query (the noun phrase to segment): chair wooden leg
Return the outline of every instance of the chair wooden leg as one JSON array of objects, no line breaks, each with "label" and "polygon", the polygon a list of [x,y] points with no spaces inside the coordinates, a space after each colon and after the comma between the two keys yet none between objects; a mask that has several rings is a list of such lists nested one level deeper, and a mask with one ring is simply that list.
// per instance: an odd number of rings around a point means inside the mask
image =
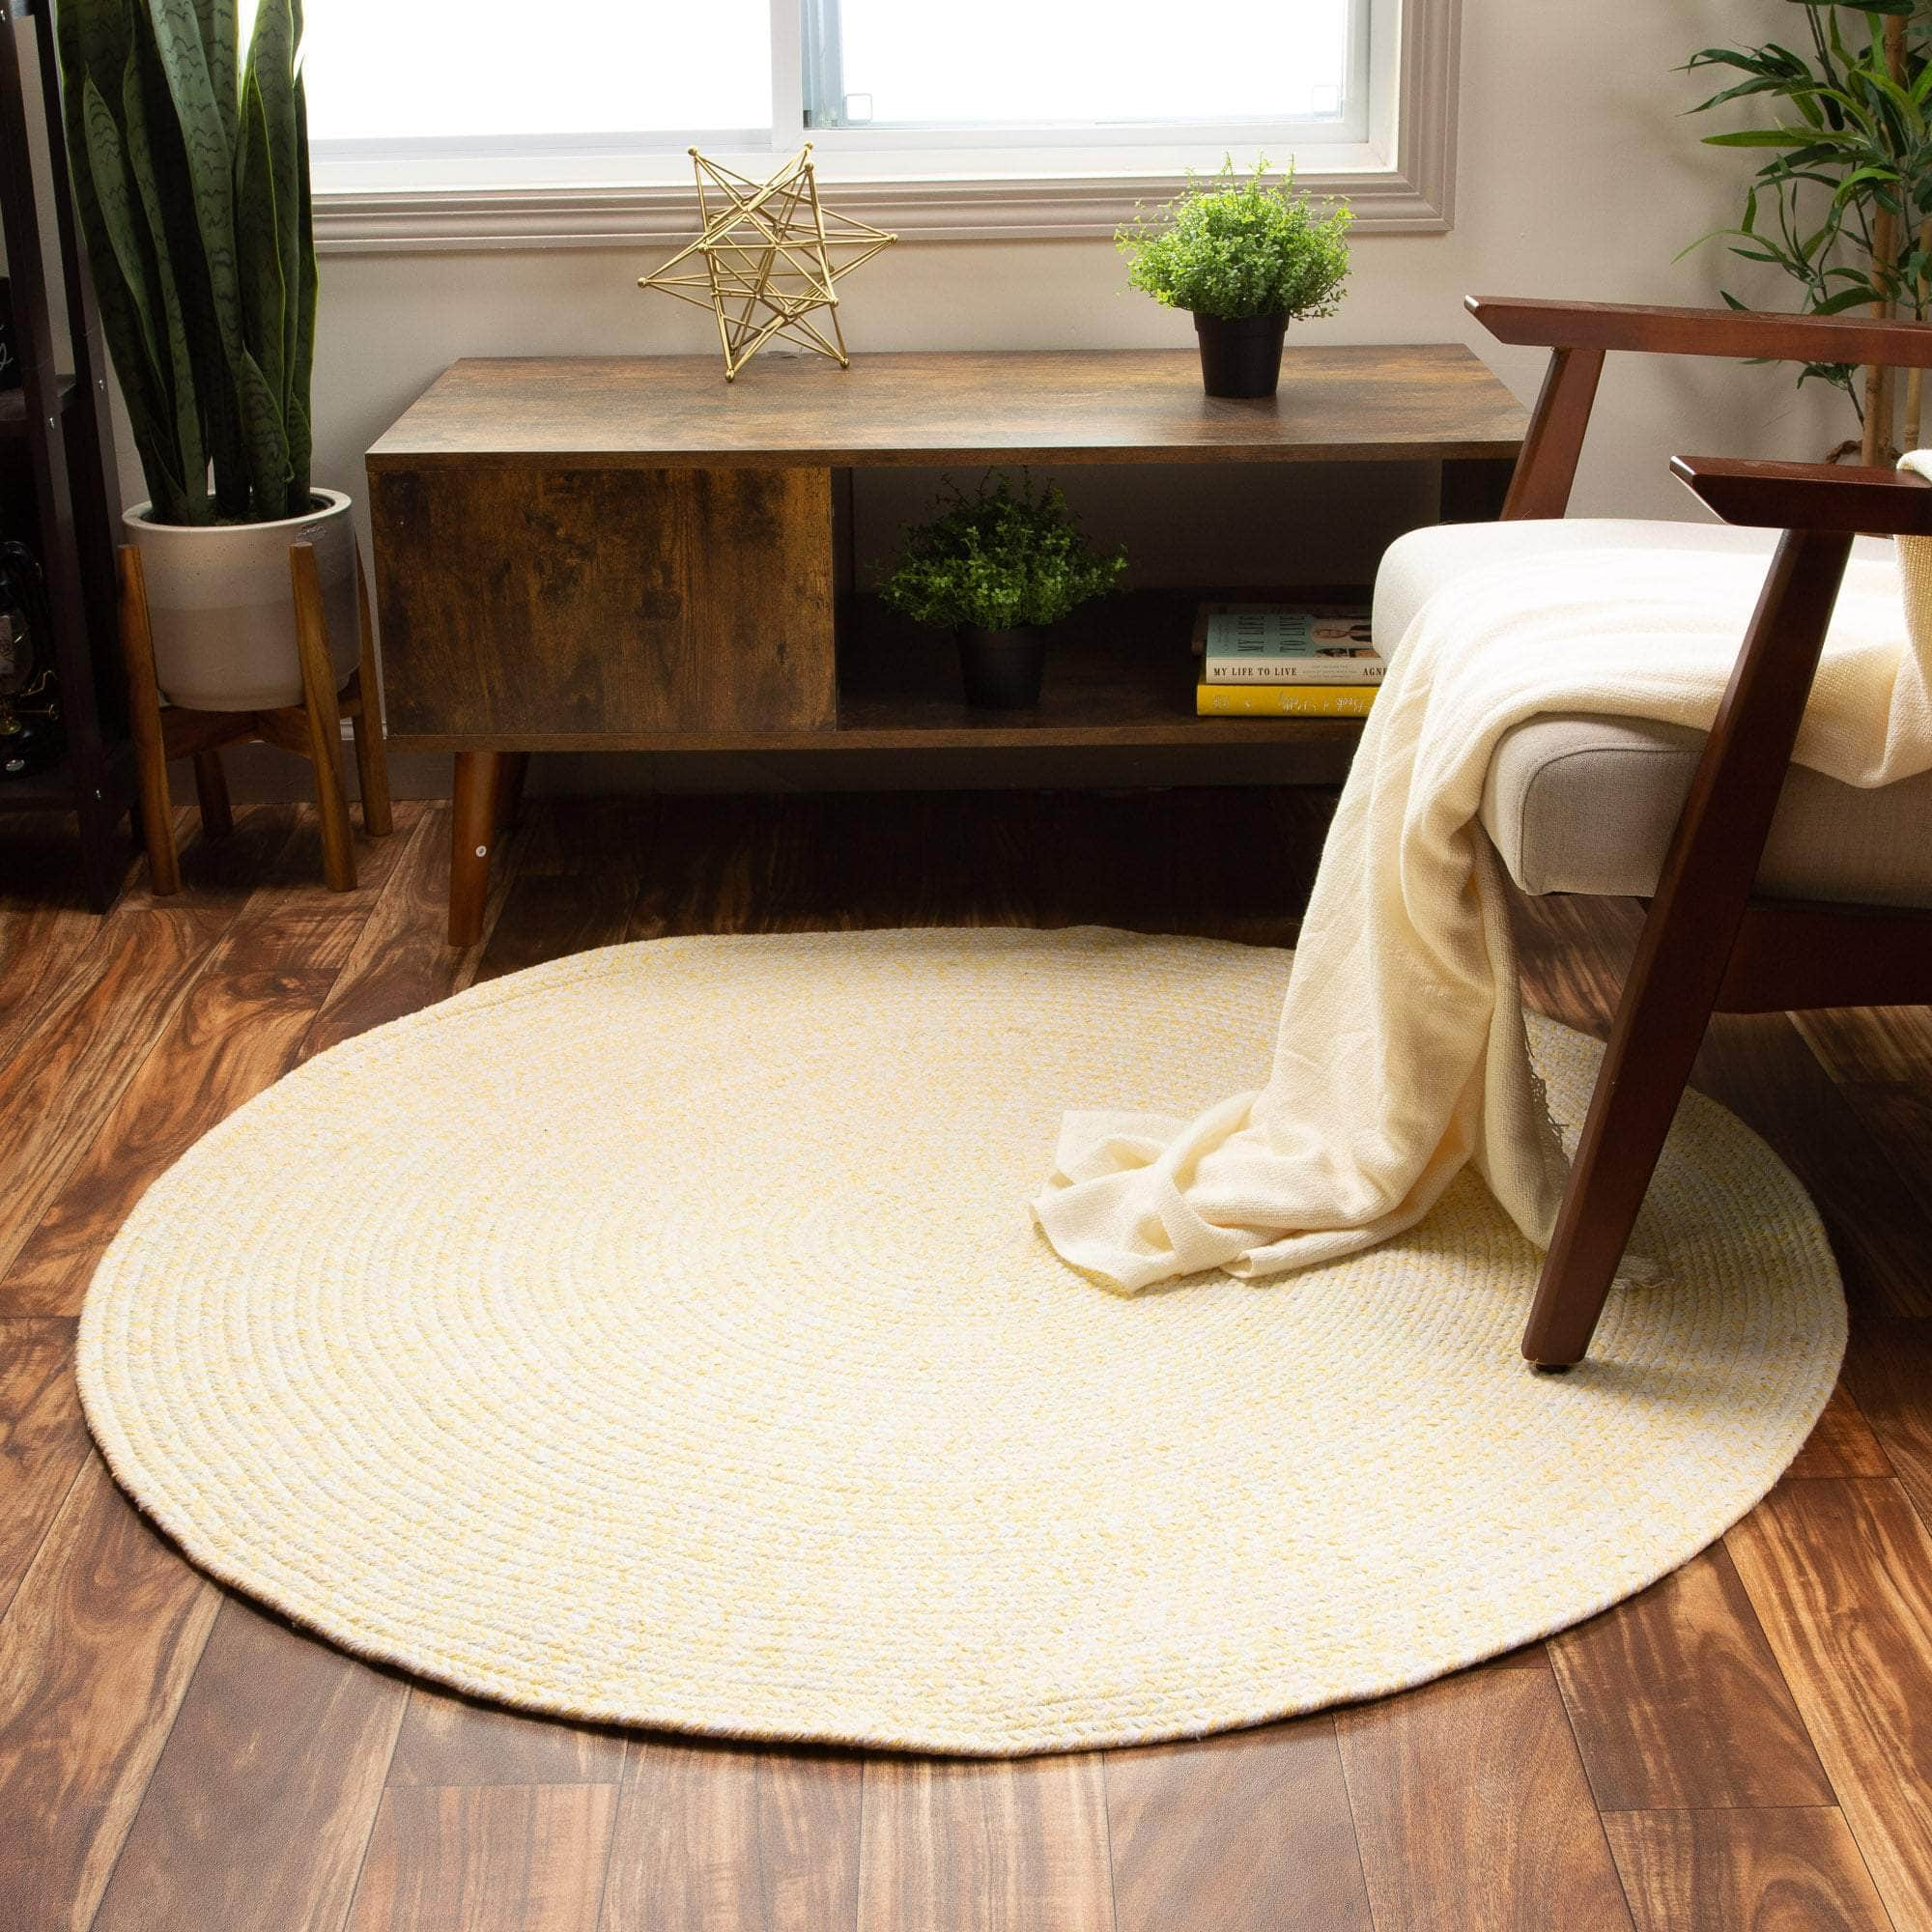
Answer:
[{"label": "chair wooden leg", "polygon": [[139,549],[127,545],[119,550],[120,627],[128,690],[129,727],[136,761],[142,832],[149,859],[151,891],[159,896],[180,892],[181,879],[166,769],[166,756],[142,560]]},{"label": "chair wooden leg", "polygon": [[341,720],[327,644],[321,586],[312,545],[299,543],[291,546],[291,574],[310,758],[315,774],[324,853],[325,879],[331,891],[352,891],[356,883],[353,845],[341,762]]},{"label": "chair wooden leg", "polygon": [[1775,811],[1850,547],[1843,533],[1799,530],[1782,535],[1672,839],[1603,1063],[1524,1335],[1521,1352],[1539,1367],[1567,1368],[1585,1353],[1723,980]]},{"label": "chair wooden leg", "polygon": [[459,948],[473,945],[481,936],[489,888],[490,857],[497,819],[497,799],[502,754],[494,752],[457,753],[455,762],[448,920],[448,941]]},{"label": "chair wooden leg", "polygon": [[388,837],[393,827],[368,590],[358,545],[355,561],[359,634],[357,687],[361,707],[352,725],[358,775],[364,830],[370,837]]},{"label": "chair wooden leg", "polygon": [[1708,1024],[1714,991],[1707,960],[1671,934],[1666,911],[1654,904],[1633,974],[1626,986],[1576,1153],[1521,1344],[1524,1356],[1539,1367],[1562,1368],[1581,1360],[1590,1343]]},{"label": "chair wooden leg", "polygon": [[213,747],[194,753],[193,765],[202,832],[209,837],[226,837],[233,831],[232,806],[219,750]]}]

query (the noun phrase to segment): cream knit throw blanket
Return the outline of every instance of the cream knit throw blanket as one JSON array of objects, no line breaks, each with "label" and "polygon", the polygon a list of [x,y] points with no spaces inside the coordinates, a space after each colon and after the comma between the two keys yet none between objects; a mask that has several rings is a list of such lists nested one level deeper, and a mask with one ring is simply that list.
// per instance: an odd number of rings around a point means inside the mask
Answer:
[{"label": "cream knit throw blanket", "polygon": [[[1546,1246],[1562,1186],[1564,1158],[1528,1060],[1500,867],[1477,820],[1487,770],[1499,738],[1539,712],[1607,713],[1709,727],[1765,576],[1765,557],[1605,547],[1479,567],[1443,584],[1412,620],[1369,720],[1327,840],[1300,936],[1266,1086],[1233,1095],[1191,1121],[1156,1114],[1084,1111],[1065,1117],[1052,1179],[1032,1206],[1047,1237],[1065,1261],[1122,1293],[1207,1268],[1256,1277],[1306,1266],[1374,1244],[1418,1222],[1465,1162],[1473,1162],[1519,1229]],[[1932,613],[1932,539],[1900,545],[1908,597],[1890,559],[1852,559],[1796,752],[1799,761],[1852,785],[1879,786],[1932,768],[1932,707],[1926,688],[1932,623],[1909,639],[1904,605]],[[1932,476],[1932,451],[1905,461]]]}]

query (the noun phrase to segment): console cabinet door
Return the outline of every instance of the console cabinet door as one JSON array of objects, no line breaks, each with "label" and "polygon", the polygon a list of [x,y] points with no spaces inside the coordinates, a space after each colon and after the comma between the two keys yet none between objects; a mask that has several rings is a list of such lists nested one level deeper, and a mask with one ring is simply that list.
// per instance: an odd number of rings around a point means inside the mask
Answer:
[{"label": "console cabinet door", "polygon": [[371,500],[387,728],[402,749],[468,738],[528,746],[693,736],[780,733],[831,728],[836,721],[831,470],[806,468],[661,469],[537,464],[527,459],[384,460],[370,467]]}]

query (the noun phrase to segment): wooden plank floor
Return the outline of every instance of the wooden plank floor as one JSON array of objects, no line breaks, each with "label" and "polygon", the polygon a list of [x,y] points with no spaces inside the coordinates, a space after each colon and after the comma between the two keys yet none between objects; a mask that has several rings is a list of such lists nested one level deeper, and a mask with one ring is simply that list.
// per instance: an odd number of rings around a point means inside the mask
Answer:
[{"label": "wooden plank floor", "polygon": [[[199,1577],[124,1501],[86,1441],[71,1376],[74,1321],[93,1263],[138,1193],[199,1134],[305,1056],[483,979],[629,935],[922,923],[1106,923],[1290,943],[1328,810],[1321,793],[1216,790],[1122,795],[1009,793],[668,800],[540,806],[507,840],[482,944],[459,954],[440,943],[447,808],[402,807],[395,839],[357,847],[364,876],[353,895],[323,892],[314,823],[291,808],[256,808],[217,845],[184,819],[185,892],[156,903],[138,881],[104,921],[63,893],[55,833],[10,825],[0,844],[0,1919],[4,1932],[961,1932],[1470,1928],[1470,1932],[1723,1932],[1726,1927],[1932,1931],[1932,1020],[1921,1010],[1720,1022],[1698,1079],[1745,1114],[1812,1185],[1837,1242],[1855,1320],[1845,1381],[1804,1455],[1759,1510],[1674,1577],[1572,1633],[1401,1697],[1192,1745],[1001,1764],[747,1748],[557,1724],[487,1708],[349,1659]],[[1558,900],[1520,908],[1526,982],[1543,1009],[1601,1032],[1635,926],[1628,907]]]}]

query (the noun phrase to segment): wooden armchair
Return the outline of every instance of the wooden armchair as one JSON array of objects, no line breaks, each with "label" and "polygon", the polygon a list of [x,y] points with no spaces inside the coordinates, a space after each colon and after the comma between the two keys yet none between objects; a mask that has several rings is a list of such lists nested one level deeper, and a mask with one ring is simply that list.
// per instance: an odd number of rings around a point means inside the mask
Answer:
[{"label": "wooden armchair", "polygon": [[[1650,902],[1522,1341],[1524,1357],[1543,1370],[1566,1369],[1586,1352],[1711,1013],[1932,1001],[1932,839],[1921,837],[1932,793],[1918,779],[1862,795],[1858,810],[1909,813],[1898,835],[1925,845],[1924,877],[1888,880],[1883,904],[1782,894],[1764,867],[1769,837],[1804,804],[1797,792],[1831,782],[1789,765],[1819,655],[1856,535],[1932,534],[1932,483],[1890,470],[1676,457],[1671,468],[1724,523],[1778,531],[1764,586],[1711,731],[1683,754],[1690,786],[1647,894]],[[1507,521],[1560,518],[1564,512],[1606,350],[1932,367],[1932,325],[1472,298],[1468,308],[1502,342],[1548,347],[1553,354],[1502,515]],[[1847,853],[1846,877],[1858,884],[1858,854]],[[1523,878],[1525,890],[1568,890]]]}]

